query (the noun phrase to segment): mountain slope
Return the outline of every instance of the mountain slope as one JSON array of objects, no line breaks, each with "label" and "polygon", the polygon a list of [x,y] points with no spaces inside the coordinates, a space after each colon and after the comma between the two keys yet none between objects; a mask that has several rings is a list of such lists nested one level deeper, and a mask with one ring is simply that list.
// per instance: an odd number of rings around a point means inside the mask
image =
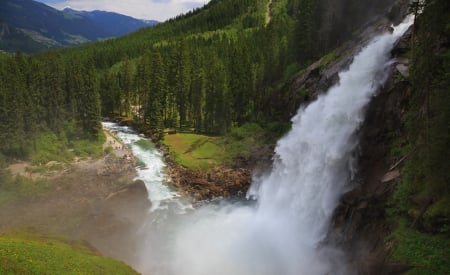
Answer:
[{"label": "mountain slope", "polygon": [[99,12],[88,13],[71,11],[67,12],[59,11],[44,4],[29,0],[8,0],[0,2],[0,49],[6,51],[14,51],[19,50],[28,53],[38,52],[46,49],[62,47],[81,44],[87,42],[100,40],[125,34],[151,24],[130,17],[112,13],[104,12]]}]

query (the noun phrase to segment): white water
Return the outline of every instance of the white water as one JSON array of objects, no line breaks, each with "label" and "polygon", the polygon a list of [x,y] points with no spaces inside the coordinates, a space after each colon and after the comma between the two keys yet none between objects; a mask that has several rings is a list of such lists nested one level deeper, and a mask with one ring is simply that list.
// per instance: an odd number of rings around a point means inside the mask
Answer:
[{"label": "white water", "polygon": [[103,122],[103,127],[115,132],[118,137],[132,150],[133,154],[138,160],[137,173],[138,175],[136,179],[144,181],[149,194],[149,199],[152,203],[151,212],[168,208],[169,204],[174,203],[179,205],[180,210],[191,206],[187,204],[181,203],[179,199],[179,194],[169,188],[165,179],[163,171],[165,166],[160,153],[149,140],[140,136],[128,126],[120,126],[115,123],[107,122]]},{"label": "white water", "polygon": [[[348,71],[339,74],[340,83],[294,116],[292,131],[279,141],[276,148],[276,159],[272,170],[267,176],[255,181],[248,194],[257,198],[257,204],[253,206],[226,203],[209,205],[181,214],[169,204],[163,216],[151,214],[142,229],[142,243],[134,267],[144,274],[161,275],[300,275],[350,274],[346,267],[344,254],[329,244],[324,244],[331,216],[341,195],[347,190],[354,168],[354,154],[358,143],[355,134],[364,119],[364,109],[379,87],[385,80],[389,63],[389,52],[395,42],[411,23],[410,19],[396,28],[393,33],[378,36],[356,56]],[[172,202],[177,196],[169,191],[162,196],[156,195],[159,208],[167,195]],[[149,176],[150,181],[159,181],[161,173]],[[139,156],[139,151],[132,147],[134,152]],[[153,190],[147,185],[150,193],[157,192]]]}]

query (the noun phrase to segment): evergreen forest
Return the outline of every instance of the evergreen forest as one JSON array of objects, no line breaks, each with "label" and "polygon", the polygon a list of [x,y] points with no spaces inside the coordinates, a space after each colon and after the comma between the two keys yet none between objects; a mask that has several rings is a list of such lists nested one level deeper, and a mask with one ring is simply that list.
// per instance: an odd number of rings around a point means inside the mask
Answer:
[{"label": "evergreen forest", "polygon": [[[40,134],[50,132],[64,139],[87,138],[97,138],[101,117],[129,119],[140,125],[158,139],[166,128],[214,135],[222,135],[228,133],[232,127],[238,127],[251,122],[266,126],[272,123],[285,123],[291,114],[279,109],[281,105],[292,98],[282,87],[299,71],[333,48],[343,39],[350,37],[352,28],[342,29],[345,20],[341,18],[330,24],[325,16],[324,1],[304,0],[287,0],[265,1],[249,0],[234,2],[223,0],[213,0],[203,8],[195,10],[152,28],[144,29],[125,37],[62,50],[56,50],[30,56],[21,54],[3,55],[1,65],[1,114],[3,121],[1,132],[2,153],[9,156],[26,157],[33,151],[33,145]],[[351,14],[360,9],[357,5],[345,6],[346,13]],[[292,113],[303,99],[299,96],[290,104]],[[350,23],[358,23],[362,18],[354,18]],[[370,4],[375,10],[378,4]]]}]

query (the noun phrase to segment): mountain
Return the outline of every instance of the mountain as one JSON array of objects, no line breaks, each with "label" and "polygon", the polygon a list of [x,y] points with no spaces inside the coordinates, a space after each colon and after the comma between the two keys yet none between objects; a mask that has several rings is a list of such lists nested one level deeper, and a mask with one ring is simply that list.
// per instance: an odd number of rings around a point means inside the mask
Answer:
[{"label": "mountain", "polygon": [[68,8],[63,10],[64,13],[83,17],[89,19],[93,22],[110,36],[114,36],[115,37],[124,35],[134,31],[141,28],[155,25],[159,23],[158,21],[154,20],[141,20],[128,16],[116,13],[97,10],[93,11],[79,11]]},{"label": "mountain", "polygon": [[72,10],[60,11],[41,3],[30,0],[7,0],[0,3],[0,50],[7,51],[14,51],[19,50],[26,53],[33,53],[42,51],[47,49],[78,45],[88,42],[101,40],[126,34],[146,26],[154,25],[155,21],[147,22],[119,14],[99,11],[91,12],[77,12]]}]

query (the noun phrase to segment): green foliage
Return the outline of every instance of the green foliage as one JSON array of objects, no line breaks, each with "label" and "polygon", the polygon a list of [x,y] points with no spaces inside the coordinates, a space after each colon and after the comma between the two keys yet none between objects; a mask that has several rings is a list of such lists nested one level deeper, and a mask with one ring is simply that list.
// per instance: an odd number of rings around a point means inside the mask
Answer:
[{"label": "green foliage", "polygon": [[83,158],[90,157],[97,158],[102,156],[102,145],[105,139],[103,132],[100,137],[96,139],[86,139],[74,138],[69,141],[64,134],[60,134],[59,136],[52,132],[43,132],[36,137],[34,144],[34,148],[30,148],[29,157],[33,164],[38,165],[42,165],[47,163],[50,161],[56,161],[65,163],[71,161],[75,156]]},{"label": "green foliage", "polygon": [[416,19],[413,38],[412,66],[410,80],[412,85],[409,106],[407,113],[407,139],[397,134],[392,134],[393,150],[393,155],[398,158],[407,156],[404,162],[401,181],[397,186],[388,206],[388,215],[392,221],[398,222],[398,226],[388,239],[394,242],[392,260],[406,263],[414,267],[405,274],[450,274],[450,241],[449,237],[450,229],[450,212],[449,163],[447,158],[450,153],[450,134],[449,130],[450,112],[450,96],[448,89],[450,82],[450,63],[449,46],[442,42],[450,40],[450,30],[441,27],[449,23],[450,13],[450,2],[443,0],[427,2],[424,11]]},{"label": "green foliage", "polygon": [[417,18],[415,28],[416,29],[411,74],[412,87],[409,108],[407,115],[407,145],[401,146],[408,157],[405,161],[403,172],[403,178],[393,197],[393,211],[414,221],[416,226],[428,232],[449,232],[450,222],[450,204],[444,204],[450,196],[449,184],[450,180],[448,156],[450,152],[450,133],[449,129],[450,113],[450,94],[448,90],[450,83],[450,49],[442,42],[450,38],[450,31],[441,27],[447,24],[450,17],[450,4],[446,1],[438,0],[426,5],[422,14]]},{"label": "green foliage", "polygon": [[336,60],[336,55],[334,51],[333,51],[322,57],[321,62],[319,66],[320,70],[322,70],[332,62]]},{"label": "green foliage", "polygon": [[122,263],[99,255],[83,243],[62,238],[50,237],[36,234],[24,233],[17,233],[0,236],[0,273],[3,274],[137,274],[134,270]]},{"label": "green foliage", "polygon": [[30,159],[33,164],[40,165],[45,164],[51,160],[62,162],[67,162],[73,159],[74,154],[68,150],[68,142],[66,139],[62,139],[52,132],[45,132],[36,136],[35,144],[35,148],[30,154]]},{"label": "green foliage", "polygon": [[400,221],[398,228],[388,237],[388,241],[392,241],[394,246],[391,258],[393,261],[406,263],[411,265],[413,268],[405,274],[416,275],[424,275],[428,274],[432,275],[437,274],[450,274],[450,258],[448,257],[450,254],[450,240],[441,236],[432,235],[421,233],[412,229],[407,226],[405,221]]},{"label": "green foliage", "polygon": [[71,142],[70,143],[72,149],[76,156],[83,158],[91,157],[92,158],[98,158],[102,156],[103,154],[102,147],[103,141],[101,140],[75,140]]},{"label": "green foliage", "polygon": [[263,128],[259,125],[254,123],[247,123],[242,126],[233,128],[229,134],[225,137],[227,149],[229,151],[231,156],[235,157],[248,158],[263,147],[267,141],[267,137],[265,132]]},{"label": "green foliage", "polygon": [[237,127],[232,129],[229,135],[232,138],[237,141],[240,141],[246,139],[246,138],[255,136],[256,137],[262,137],[263,135],[263,129],[258,124],[252,123],[247,123],[241,127]]}]

